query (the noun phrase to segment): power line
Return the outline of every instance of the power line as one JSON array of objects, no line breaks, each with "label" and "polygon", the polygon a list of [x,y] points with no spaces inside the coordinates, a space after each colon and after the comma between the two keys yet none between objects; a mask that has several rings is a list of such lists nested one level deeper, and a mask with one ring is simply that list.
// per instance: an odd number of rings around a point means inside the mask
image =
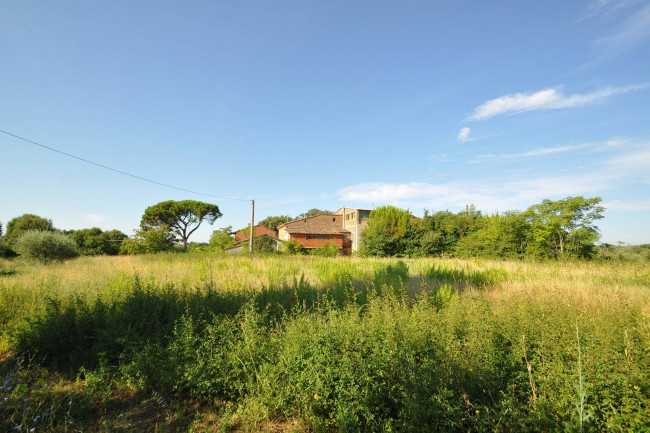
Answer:
[{"label": "power line", "polygon": [[226,197],[203,193],[178,187],[153,180],[117,169],[74,155],[68,153],[60,150],[17,135],[0,129],[0,132],[10,136],[38,146],[74,159],[121,174],[144,181],[169,188],[190,193],[224,200],[243,201],[249,202],[252,200],[249,199]]}]

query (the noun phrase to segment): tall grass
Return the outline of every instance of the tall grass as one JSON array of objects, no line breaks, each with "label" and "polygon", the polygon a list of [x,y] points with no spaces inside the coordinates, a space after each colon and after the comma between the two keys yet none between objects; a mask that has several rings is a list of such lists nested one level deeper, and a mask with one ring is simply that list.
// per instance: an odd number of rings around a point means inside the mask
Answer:
[{"label": "tall grass", "polygon": [[[81,258],[68,263],[40,266],[15,261],[3,263],[6,271],[0,279],[0,319],[4,349],[24,355],[53,372],[90,378],[110,402],[111,391],[97,385],[103,377],[170,401],[220,402],[223,428],[237,420],[252,431],[273,420],[317,431],[644,431],[650,429],[650,271],[641,263],[540,263],[427,259],[410,260],[298,257],[223,257],[188,255]],[[3,413],[0,405],[0,426],[12,427]]]}]

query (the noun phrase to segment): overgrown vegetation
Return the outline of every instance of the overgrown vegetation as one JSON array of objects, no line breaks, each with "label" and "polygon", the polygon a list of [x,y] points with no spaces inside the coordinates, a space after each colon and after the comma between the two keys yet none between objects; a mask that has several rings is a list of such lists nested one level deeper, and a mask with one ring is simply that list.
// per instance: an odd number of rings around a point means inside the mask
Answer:
[{"label": "overgrown vegetation", "polygon": [[82,257],[71,262],[38,268],[20,260],[2,261],[13,273],[0,276],[0,319],[5,356],[0,357],[0,401],[0,430],[29,430],[40,425],[48,431],[82,430],[167,431],[423,431],[645,431],[650,429],[650,320],[650,274],[644,263],[539,263],[442,259],[364,259],[272,256],[253,258],[187,254],[126,257]]},{"label": "overgrown vegetation", "polygon": [[31,230],[22,233],[18,239],[14,241],[13,249],[26,259],[34,260],[43,263],[49,263],[55,261],[61,261],[76,257],[78,253],[76,244],[70,237],[58,232]]},{"label": "overgrown vegetation", "polygon": [[440,211],[432,214],[426,213],[422,219],[413,218],[407,211],[390,206],[380,207],[373,211],[362,236],[361,254],[368,256],[443,256],[521,258],[592,258],[596,251],[596,243],[600,236],[595,222],[603,217],[604,208],[599,205],[601,198],[585,198],[578,196],[555,201],[545,200],[528,208],[525,212],[513,211],[487,216],[468,205],[465,210],[454,214],[448,211]]}]

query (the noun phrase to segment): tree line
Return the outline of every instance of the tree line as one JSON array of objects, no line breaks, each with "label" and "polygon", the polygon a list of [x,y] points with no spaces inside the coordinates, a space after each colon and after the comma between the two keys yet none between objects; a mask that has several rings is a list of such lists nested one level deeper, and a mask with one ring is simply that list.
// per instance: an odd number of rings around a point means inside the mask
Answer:
[{"label": "tree line", "polygon": [[10,220],[4,233],[0,223],[0,258],[20,255],[43,262],[68,259],[80,255],[109,255],[154,253],[178,249],[180,245],[183,250],[187,249],[188,239],[204,221],[211,224],[218,218],[222,216],[217,205],[192,200],[178,201],[170,200],[156,204],[147,208],[142,217],[140,227],[130,238],[119,230],[104,231],[96,227],[77,230],[57,230],[50,219],[31,214],[25,214]]},{"label": "tree line", "polygon": [[391,206],[380,207],[371,212],[367,226],[362,233],[360,256],[443,256],[521,258],[526,257],[549,258],[565,257],[590,258],[596,253],[596,243],[600,237],[599,228],[594,224],[603,217],[604,208],[600,205],[601,197],[587,198],[576,196],[554,201],[546,199],[524,211],[510,211],[485,215],[470,204],[461,212],[440,211],[433,213],[425,212],[423,218],[415,218],[408,211]]}]

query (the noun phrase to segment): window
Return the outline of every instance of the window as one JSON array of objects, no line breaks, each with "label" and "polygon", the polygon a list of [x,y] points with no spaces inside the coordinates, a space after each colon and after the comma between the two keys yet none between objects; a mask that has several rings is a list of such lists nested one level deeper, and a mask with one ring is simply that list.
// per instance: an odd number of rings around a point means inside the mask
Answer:
[{"label": "window", "polygon": [[306,238],[308,240],[317,240],[315,239],[324,240],[329,240],[330,238],[330,236],[328,235],[314,234],[308,234]]},{"label": "window", "polygon": [[360,211],[359,216],[360,214],[360,219],[368,219],[369,217],[370,212],[368,211]]},{"label": "window", "polygon": [[356,212],[352,212],[351,215],[351,219],[355,219],[356,215]]}]

